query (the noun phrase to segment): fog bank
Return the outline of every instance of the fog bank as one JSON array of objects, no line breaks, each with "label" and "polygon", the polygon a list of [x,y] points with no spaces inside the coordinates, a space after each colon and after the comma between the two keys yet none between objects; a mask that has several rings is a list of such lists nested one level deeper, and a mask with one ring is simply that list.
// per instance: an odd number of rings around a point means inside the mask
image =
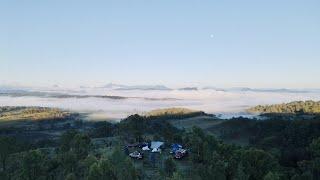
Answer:
[{"label": "fog bank", "polygon": [[[148,111],[161,108],[181,107],[204,111],[208,113],[221,114],[228,117],[243,115],[246,109],[259,104],[263,105],[267,104],[284,103],[303,100],[320,100],[320,93],[318,92],[297,93],[279,92],[268,92],[236,91],[229,92],[223,91],[210,90],[184,91],[178,90],[162,91],[156,90],[142,91],[144,90],[119,91],[103,89],[85,89],[87,90],[71,92],[74,94],[81,95],[102,95],[128,97],[123,99],[115,99],[94,97],[80,98],[75,97],[63,98],[28,96],[16,96],[4,95],[0,96],[0,106],[35,106],[54,107],[79,112],[90,113],[92,118],[103,119],[120,119],[135,113],[142,114],[146,113]],[[68,91],[63,91],[63,93],[68,93]],[[55,93],[60,91],[56,90]]]}]

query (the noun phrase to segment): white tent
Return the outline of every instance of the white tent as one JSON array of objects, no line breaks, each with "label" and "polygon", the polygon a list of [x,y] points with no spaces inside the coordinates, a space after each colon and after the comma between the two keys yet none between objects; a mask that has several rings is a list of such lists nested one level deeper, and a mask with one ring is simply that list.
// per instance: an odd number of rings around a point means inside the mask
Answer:
[{"label": "white tent", "polygon": [[161,153],[161,149],[159,148],[155,149],[157,148],[154,149],[150,152],[155,153]]},{"label": "white tent", "polygon": [[161,152],[160,147],[165,143],[163,142],[157,141],[153,141],[152,140],[151,145],[152,152]]},{"label": "white tent", "polygon": [[161,147],[164,143],[165,142],[156,141],[152,141],[151,144],[151,149],[157,149]]},{"label": "white tent", "polygon": [[144,151],[149,151],[150,150],[148,146],[146,146],[141,149]]}]

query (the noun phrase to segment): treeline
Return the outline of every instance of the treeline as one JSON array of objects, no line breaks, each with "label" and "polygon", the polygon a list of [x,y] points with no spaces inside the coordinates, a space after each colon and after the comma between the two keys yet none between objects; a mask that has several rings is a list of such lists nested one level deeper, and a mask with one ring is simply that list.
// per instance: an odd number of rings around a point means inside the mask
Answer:
[{"label": "treeline", "polygon": [[258,121],[247,119],[235,119],[224,123],[236,124],[232,127],[239,127],[239,124],[244,123],[239,129],[238,133],[242,133],[251,132],[250,145],[243,147],[226,144],[198,128],[194,128],[189,132],[178,130],[174,128],[161,119],[150,119],[136,115],[132,116],[125,120],[123,125],[120,129],[126,130],[133,137],[143,137],[143,134],[153,132],[161,136],[165,142],[177,142],[185,145],[189,149],[191,166],[184,170],[179,170],[174,163],[167,162],[170,167],[168,171],[167,177],[179,179],[210,179],[225,180],[242,179],[251,180],[270,179],[274,180],[279,179],[288,179],[292,180],[303,179],[320,179],[319,159],[320,141],[320,121],[316,119],[309,121],[288,121],[274,119],[269,121]]},{"label": "treeline", "polygon": [[32,149],[25,151],[21,151],[17,145],[11,142],[15,141],[11,138],[3,137],[0,138],[0,156],[2,164],[1,168],[0,177],[1,180],[12,179],[40,180],[45,179],[65,179],[69,180],[84,179],[93,180],[116,179],[137,179],[137,174],[131,161],[124,155],[120,149],[115,150],[111,156],[103,157],[98,157],[91,154],[91,139],[88,135],[74,131],[69,131],[61,137],[59,146],[55,148],[39,149]]},{"label": "treeline", "polygon": [[[33,149],[21,152],[17,151],[11,146],[1,146],[1,158],[3,163],[0,178],[5,180],[8,179],[24,179],[29,180],[52,179],[66,179],[70,180],[77,179],[100,180],[111,179],[117,180],[144,179],[147,177],[143,169],[135,167],[131,159],[129,159],[119,147],[115,149],[111,155],[107,156],[96,155],[91,152],[91,139],[86,135],[78,132],[70,131],[65,134],[61,137],[59,147],[52,149]],[[191,152],[190,157],[191,166],[183,170],[178,168],[177,163],[170,158],[165,160],[163,166],[156,167],[158,172],[156,178],[161,179],[215,179],[219,180],[230,179],[269,179],[278,178],[281,176],[277,160],[269,153],[262,150],[248,148],[243,148],[224,144],[212,136],[205,134],[201,129],[195,128],[192,131],[183,135],[183,143],[190,147]],[[8,140],[1,138],[1,145]]]},{"label": "treeline", "polygon": [[181,133],[181,131],[172,126],[165,118],[159,117],[160,118],[153,117],[149,117],[141,116],[136,114],[130,116],[123,120],[119,123],[115,123],[115,124],[107,122],[96,122],[91,124],[92,128],[88,133],[91,137],[98,138],[115,136],[119,136],[123,137],[126,141],[139,142],[144,142],[144,136],[149,135],[156,135],[159,140],[170,140],[170,137]]},{"label": "treeline", "polygon": [[215,115],[207,114],[202,111],[198,111],[185,108],[169,108],[165,109],[159,109],[151,111],[146,114],[147,117],[152,118],[172,119],[179,119],[195,117],[200,116],[213,116]]},{"label": "treeline", "polygon": [[320,101],[297,101],[293,102],[273,105],[264,105],[266,106],[261,105],[251,108],[248,110],[249,112],[266,114],[267,113],[282,113],[293,114],[300,113],[309,114],[313,114],[320,113]]},{"label": "treeline", "polygon": [[221,123],[217,129],[219,129],[221,139],[241,139],[242,137],[250,139],[248,147],[258,148],[270,153],[276,158],[282,168],[286,170],[285,174],[291,174],[299,173],[295,176],[307,176],[311,179],[320,179],[319,158],[316,151],[320,150],[319,141],[320,143],[320,118],[316,116],[312,119],[306,120],[289,120],[279,119],[275,117],[267,120],[255,120],[244,118],[237,118]]},{"label": "treeline", "polygon": [[[132,160],[127,156],[123,150],[123,146],[117,145],[133,142],[142,142],[146,140],[146,136],[153,135],[155,139],[171,142],[175,138],[181,142],[181,133],[162,118],[143,117],[138,115],[133,115],[116,124],[105,122],[94,122],[90,123],[90,128],[81,132],[74,130],[65,132],[57,142],[53,140],[34,142],[31,144],[26,142],[22,143],[13,137],[0,136],[0,162],[2,162],[0,166],[0,179],[25,179],[29,180],[46,179],[90,179],[94,180],[115,179],[143,179],[145,176],[143,169],[137,169],[133,164]],[[93,138],[105,138],[108,137],[119,137],[120,141],[112,145],[110,155],[98,153],[92,143]],[[159,178],[166,177],[165,171],[171,172],[173,168],[168,168],[172,165],[172,160],[168,159],[166,165],[159,167]]]}]

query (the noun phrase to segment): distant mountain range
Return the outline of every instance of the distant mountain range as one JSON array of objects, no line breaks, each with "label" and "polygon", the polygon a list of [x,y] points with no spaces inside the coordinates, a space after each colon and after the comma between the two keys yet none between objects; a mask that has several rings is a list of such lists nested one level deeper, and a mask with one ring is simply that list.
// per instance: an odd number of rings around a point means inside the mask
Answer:
[{"label": "distant mountain range", "polygon": [[222,91],[224,92],[228,90],[221,88],[220,88],[209,86],[205,87],[203,87],[202,90],[209,90]]},{"label": "distant mountain range", "polygon": [[241,88],[232,88],[227,91],[235,91],[239,92],[237,91],[248,92],[266,92],[283,93],[307,93],[311,91],[307,90],[303,90],[289,89],[282,88],[280,89],[256,89],[244,87],[239,87]]},{"label": "distant mountain range", "polygon": [[225,88],[227,89],[212,87],[208,86],[210,87],[205,87],[201,89],[204,90],[211,90],[227,92],[262,92],[279,93],[303,93],[316,92],[320,92],[320,89],[302,89],[304,90],[297,89],[293,89],[279,88],[281,89],[273,88],[260,88],[262,89],[254,88],[243,87]]},{"label": "distant mountain range", "polygon": [[72,94],[64,93],[50,92],[38,91],[18,90],[14,90],[2,89],[0,86],[0,98],[1,96],[18,97],[31,97],[50,98],[59,98],[63,99],[70,98],[75,98],[79,99],[88,98],[96,98],[111,99],[115,100],[132,99],[142,99],[152,101],[158,101],[179,100],[181,99],[173,98],[157,98],[143,97],[139,97],[129,96],[131,97],[123,96],[103,95],[86,95]]},{"label": "distant mountain range", "polygon": [[[170,88],[166,86],[162,85],[126,85],[110,83],[103,86],[97,87],[79,86],[79,89],[77,91],[72,89],[65,90],[64,92],[72,93],[76,93],[83,92],[87,89],[95,88],[102,89],[107,89],[119,91],[129,91],[134,90],[139,91],[169,91],[173,90],[186,91],[212,90],[216,91],[227,92],[259,92],[264,93],[262,92],[269,93],[303,93],[320,92],[320,89],[298,89],[276,88],[256,88],[242,87],[224,88],[220,88],[212,86],[208,86],[204,87],[203,88],[194,86],[177,88]],[[0,91],[2,91],[2,93],[6,91],[21,93],[21,91],[41,91],[41,93],[44,89],[45,91],[50,92],[50,89],[51,90],[55,90],[51,92],[59,92],[64,89],[62,88],[57,88],[60,86],[56,85],[51,87],[51,89],[50,88],[42,89],[32,88],[20,87],[22,88],[17,87],[3,86],[0,85]]]},{"label": "distant mountain range", "polygon": [[177,90],[188,91],[196,91],[199,89],[196,87],[183,87],[185,88],[180,88]]},{"label": "distant mountain range", "polygon": [[136,86],[123,85],[110,83],[106,85],[101,87],[102,88],[104,88],[116,90],[173,90],[163,85],[134,85]]},{"label": "distant mountain range", "polygon": [[126,99],[130,97],[115,96],[101,95],[77,95],[73,94],[55,93],[47,92],[35,91],[17,90],[4,90],[0,89],[0,96],[22,97],[32,97],[51,98],[99,98],[118,99]]}]

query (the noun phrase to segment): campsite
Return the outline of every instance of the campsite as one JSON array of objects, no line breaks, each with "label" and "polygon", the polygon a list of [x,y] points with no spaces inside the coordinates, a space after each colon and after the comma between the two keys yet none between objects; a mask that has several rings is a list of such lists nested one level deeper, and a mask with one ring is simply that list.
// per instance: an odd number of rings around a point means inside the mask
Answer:
[{"label": "campsite", "polygon": [[[187,156],[187,150],[182,148],[183,146],[179,144],[173,144],[171,145],[169,150],[168,151],[168,146],[165,146],[165,143],[160,141],[151,141],[150,143],[146,143],[146,142],[127,145],[124,148],[124,152],[132,158],[135,159],[140,159],[147,158],[149,159],[151,164],[155,164],[156,156],[157,153],[161,156],[167,156],[167,153],[170,152],[169,154],[171,154],[173,158],[177,159],[181,159]],[[134,152],[129,152],[132,151]]]},{"label": "campsite", "polygon": [[[150,148],[145,148],[149,146],[142,146],[147,144],[145,143],[139,143],[139,145],[128,148],[129,152],[133,152],[128,155],[133,159],[134,165],[138,168],[142,168],[146,171],[146,176],[148,176],[148,174],[151,178],[155,172],[154,170],[164,168],[165,160],[168,159],[174,159],[174,161],[181,170],[183,171],[188,168],[192,166],[190,162],[189,161],[186,150],[181,148],[183,147],[182,146],[177,144],[167,145],[166,145],[162,142],[156,141],[152,141],[149,145]],[[142,156],[141,158],[135,157],[131,157],[132,154],[136,153],[139,152]],[[184,153],[181,153],[183,149]],[[125,147],[126,150],[128,146]],[[125,154],[126,153],[127,153],[125,149]],[[174,168],[176,167],[171,167]]]}]

